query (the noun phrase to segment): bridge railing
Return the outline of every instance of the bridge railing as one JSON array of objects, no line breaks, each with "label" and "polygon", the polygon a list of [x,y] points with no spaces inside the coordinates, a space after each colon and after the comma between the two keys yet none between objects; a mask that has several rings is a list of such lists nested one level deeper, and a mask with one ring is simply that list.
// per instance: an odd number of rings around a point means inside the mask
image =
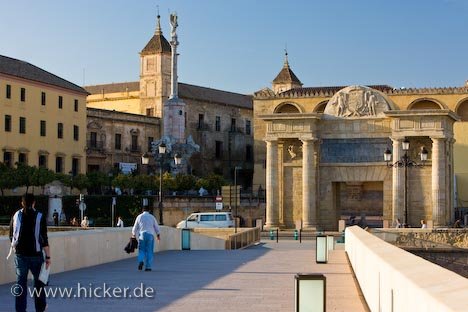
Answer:
[{"label": "bridge railing", "polygon": [[392,245],[356,226],[346,228],[346,241],[345,248],[362,292],[371,311],[466,311],[466,302],[459,299],[467,297],[468,291],[468,280],[461,276]]}]

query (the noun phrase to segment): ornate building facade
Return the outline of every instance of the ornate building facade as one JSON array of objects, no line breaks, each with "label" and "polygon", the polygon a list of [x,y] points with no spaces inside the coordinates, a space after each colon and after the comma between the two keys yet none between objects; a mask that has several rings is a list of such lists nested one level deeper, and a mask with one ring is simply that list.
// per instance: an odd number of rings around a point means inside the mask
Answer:
[{"label": "ornate building facade", "polygon": [[141,159],[143,153],[151,152],[151,144],[156,138],[160,137],[159,126],[160,118],[153,117],[107,110],[88,108],[87,111],[87,172],[100,171],[108,173],[118,170],[128,171],[137,169],[139,173],[148,169],[140,167]]},{"label": "ornate building facade", "polygon": [[[446,225],[453,221],[456,207],[460,205],[458,198],[466,197],[468,170],[463,158],[468,156],[468,88],[398,89],[387,86],[360,86],[303,88],[290,68],[286,58],[285,65],[273,83],[272,89],[266,88],[254,94],[255,162],[254,184],[266,185],[267,202],[266,213],[266,226],[291,228],[301,221],[304,228],[336,230],[340,219],[363,215],[393,222],[399,219],[415,227],[422,219],[432,221],[435,226]],[[410,142],[409,158],[420,164],[421,147],[428,151],[428,159],[423,166],[407,167],[405,180],[405,168],[386,166],[401,160],[405,153],[402,148],[403,143]],[[393,155],[390,163],[384,162],[384,152],[388,149]],[[454,194],[456,189],[465,191]]]},{"label": "ornate building facade", "polygon": [[[175,83],[179,98],[185,103],[183,118],[185,125],[185,137],[191,136],[200,147],[200,153],[194,154],[190,160],[190,170],[193,174],[202,175],[212,172],[224,175],[228,179],[233,177],[234,167],[241,166],[245,184],[249,184],[252,178],[253,170],[253,139],[252,100],[251,96],[182,83]],[[162,33],[159,15],[156,28],[153,36],[140,53],[140,81],[89,86],[85,88],[90,94],[87,99],[87,107],[128,113],[159,118],[160,122],[153,124],[158,128],[157,132],[162,136],[164,124],[164,105],[168,100],[171,94],[171,46]]]}]

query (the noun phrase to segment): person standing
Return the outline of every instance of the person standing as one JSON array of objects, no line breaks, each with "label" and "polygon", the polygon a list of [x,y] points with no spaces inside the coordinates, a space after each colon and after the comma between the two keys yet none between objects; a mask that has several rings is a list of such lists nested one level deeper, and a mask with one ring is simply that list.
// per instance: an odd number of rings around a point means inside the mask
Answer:
[{"label": "person standing", "polygon": [[153,215],[149,213],[149,209],[148,205],[143,207],[143,212],[137,216],[134,225],[132,229],[132,237],[136,238],[138,236],[139,243],[138,250],[138,270],[142,270],[145,263],[145,271],[151,271],[153,259],[154,247],[154,237],[156,234],[158,242],[160,241],[160,232],[157,220]]},{"label": "person standing", "polygon": [[[28,272],[31,271],[34,280],[35,296],[34,294],[35,310],[41,312],[46,310],[46,298],[43,290],[44,284],[38,279],[42,265],[45,259],[47,269],[51,264],[47,232],[46,217],[35,209],[35,199],[33,194],[26,194],[22,197],[21,204],[22,208],[15,213],[10,223],[10,232],[11,248],[10,253],[14,248],[15,254],[15,261],[18,290],[18,294],[15,298],[15,307],[17,312],[21,312],[26,311],[27,303],[27,282]],[[43,250],[46,254],[44,259]]]},{"label": "person standing", "polygon": [[117,222],[116,227],[124,227],[124,223],[121,217],[119,215],[118,218]]},{"label": "person standing", "polygon": [[53,217],[54,225],[57,226],[59,225],[59,215],[57,211],[57,210],[54,209],[53,215],[52,215]]}]

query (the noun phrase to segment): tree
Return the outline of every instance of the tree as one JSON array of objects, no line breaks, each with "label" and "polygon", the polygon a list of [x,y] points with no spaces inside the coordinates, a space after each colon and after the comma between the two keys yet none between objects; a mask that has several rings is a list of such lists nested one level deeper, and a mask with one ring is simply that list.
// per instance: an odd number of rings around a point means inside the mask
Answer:
[{"label": "tree", "polygon": [[13,175],[14,179],[13,183],[15,184],[13,188],[16,187],[26,186],[26,193],[28,192],[29,188],[29,187],[34,185],[33,178],[34,174],[37,169],[36,167],[29,166],[22,163],[16,163],[16,167],[13,171]]},{"label": "tree", "polygon": [[185,191],[190,190],[196,187],[196,178],[192,175],[177,174],[174,178],[174,190],[179,191]]},{"label": "tree", "polygon": [[3,197],[4,193],[4,189],[11,189],[15,187],[14,176],[13,168],[10,167],[5,164],[0,162],[0,189]]},{"label": "tree", "polygon": [[77,175],[70,178],[71,182],[71,189],[74,187],[78,189],[80,192],[84,189],[88,188],[90,184],[87,176],[83,174],[77,174]]},{"label": "tree", "polygon": [[112,184],[112,180],[113,176],[110,176],[102,172],[98,171],[93,171],[95,172],[89,172],[87,173],[88,183],[88,193],[98,193],[102,195],[103,193],[103,186],[111,186]]},{"label": "tree", "polygon": [[42,167],[38,168],[36,168],[33,173],[31,180],[32,185],[38,186],[42,188],[42,192],[44,195],[44,189],[46,184],[50,183],[56,179],[56,174],[52,171],[46,168]]},{"label": "tree", "polygon": [[212,173],[207,176],[203,178],[200,178],[197,182],[197,188],[203,187],[203,188],[212,192],[216,193],[217,190],[220,190],[223,185],[226,185],[226,182],[222,176]]}]

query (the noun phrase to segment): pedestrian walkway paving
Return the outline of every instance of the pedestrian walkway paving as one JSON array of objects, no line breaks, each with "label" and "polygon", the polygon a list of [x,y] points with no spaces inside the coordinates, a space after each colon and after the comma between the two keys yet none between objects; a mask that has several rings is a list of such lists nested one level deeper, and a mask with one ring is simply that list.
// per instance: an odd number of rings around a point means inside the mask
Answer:
[{"label": "pedestrian walkway paving", "polygon": [[[259,244],[243,250],[167,251],[156,254],[154,267],[152,272],[138,271],[135,258],[53,275],[49,289],[69,287],[72,291],[71,298],[48,298],[48,311],[113,311],[140,311],[144,312],[161,311],[188,312],[207,311],[293,311],[295,295],[295,273],[324,273],[327,279],[327,311],[369,311],[360,293],[343,249],[331,251],[328,264],[315,264],[315,242],[282,241],[278,243],[266,240]],[[9,291],[12,284],[0,285],[0,311],[14,311],[14,298]],[[87,298],[97,287],[104,287],[95,291],[98,296],[111,296],[114,287],[129,287],[131,298]],[[153,288],[155,293],[151,298],[134,298],[140,295],[141,283],[146,289]],[[28,298],[29,311],[33,311],[33,300]]]}]

